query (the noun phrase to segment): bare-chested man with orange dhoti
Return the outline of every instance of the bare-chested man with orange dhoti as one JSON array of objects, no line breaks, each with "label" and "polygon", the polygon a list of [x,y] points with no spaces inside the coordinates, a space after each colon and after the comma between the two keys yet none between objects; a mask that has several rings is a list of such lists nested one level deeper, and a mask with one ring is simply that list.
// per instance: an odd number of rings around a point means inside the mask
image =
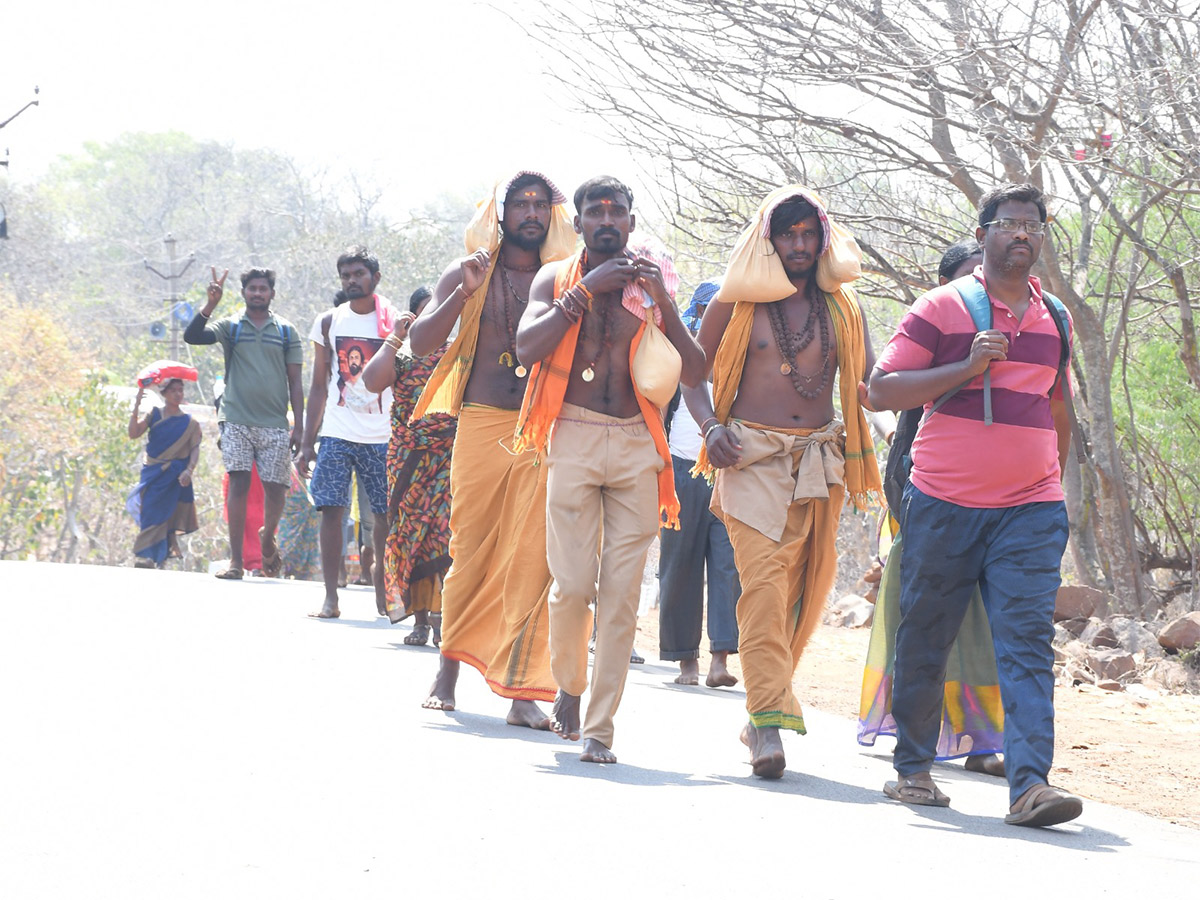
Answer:
[{"label": "bare-chested man with orange dhoti", "polygon": [[[675,376],[660,403],[667,404],[678,382],[680,367],[685,384],[699,380],[704,366],[703,354],[682,321],[655,261],[627,251],[628,236],[635,226],[630,188],[606,175],[586,181],[575,193],[575,230],[583,236],[584,250],[559,264],[544,266],[534,281],[528,307],[518,330],[518,355],[532,370],[517,432],[517,446],[548,452],[547,553],[555,585],[550,602],[552,671],[559,688],[553,711],[553,729],[564,739],[584,739],[582,761],[613,764],[613,718],[622,694],[633,648],[641,581],[647,551],[665,515],[668,527],[678,527],[678,504],[661,408],[644,394],[648,385],[635,382],[634,355],[645,340],[672,354],[660,341],[663,333],[677,353]],[[596,639],[590,697],[581,732],[580,698],[587,686],[588,641],[593,622],[591,602],[595,602]]]},{"label": "bare-chested man with orange dhoti", "polygon": [[[698,339],[713,367],[713,400],[704,389],[683,391],[705,440],[695,471],[716,477],[711,507],[727,526],[742,587],[737,606],[739,646],[750,720],[742,732],[756,776],[778,779],[786,768],[780,728],[805,733],[802,711],[791,684],[801,653],[820,617],[836,574],[836,533],[845,495],[861,507],[880,486],[872,441],[861,406],[862,383],[875,361],[859,303],[845,283],[858,277],[860,253],[850,234],[831,221],[819,196],[796,184],[770,193],[734,250],[720,293],[702,320]],[[839,373],[842,421],[836,417],[833,398],[835,373]]]},{"label": "bare-chested man with orange dhoti", "polygon": [[432,375],[412,415],[414,420],[433,412],[449,412],[459,417],[451,464],[450,568],[442,592],[441,665],[424,707],[453,711],[460,663],[465,661],[480,671],[493,692],[512,701],[506,721],[515,725],[547,730],[549,719],[534,701],[552,699],[555,694],[549,659],[547,602],[551,580],[545,553],[546,472],[532,452],[512,452],[513,434],[528,374],[516,359],[516,331],[535,275],[542,265],[568,256],[576,245],[563,195],[543,174],[522,171],[482,202],[466,233],[467,256],[451,264],[439,279],[432,301],[410,329],[410,343],[415,355],[426,355],[446,343],[457,324],[460,331]]}]

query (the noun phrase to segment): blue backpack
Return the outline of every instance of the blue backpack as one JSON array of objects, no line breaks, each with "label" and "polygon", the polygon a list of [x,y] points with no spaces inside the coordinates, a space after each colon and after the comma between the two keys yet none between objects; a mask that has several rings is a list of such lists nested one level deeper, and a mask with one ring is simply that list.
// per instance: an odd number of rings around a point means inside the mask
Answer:
[{"label": "blue backpack", "polygon": [[[884,492],[889,508],[898,516],[904,490],[912,468],[911,447],[924,417],[922,407],[903,411],[900,415],[889,451],[883,481]],[[993,323],[991,302],[982,284],[971,274],[949,283],[955,288],[971,317],[977,332],[991,329]],[[1051,396],[1063,377],[1070,360],[1070,342],[1066,310],[1058,297],[1043,291],[1043,299],[1059,333],[1061,343],[1060,356],[1056,376],[1049,393]],[[984,425],[993,424],[990,367],[983,374]],[[969,379],[938,397],[929,411],[930,416],[973,379]],[[1082,451],[1082,446],[1077,444],[1077,449]]]}]

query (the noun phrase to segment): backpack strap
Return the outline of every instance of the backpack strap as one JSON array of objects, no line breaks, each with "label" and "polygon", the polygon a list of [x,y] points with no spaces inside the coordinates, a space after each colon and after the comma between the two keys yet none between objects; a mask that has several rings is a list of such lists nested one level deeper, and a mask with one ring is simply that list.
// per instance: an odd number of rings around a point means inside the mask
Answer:
[{"label": "backpack strap", "polygon": [[1052,396],[1056,387],[1062,382],[1064,401],[1068,415],[1077,462],[1082,466],[1086,463],[1087,456],[1081,428],[1074,406],[1072,394],[1065,385],[1066,371],[1070,361],[1071,351],[1071,344],[1065,307],[1057,297],[1043,290],[1043,299],[1059,333],[1061,344],[1059,366],[1048,396]]},{"label": "backpack strap", "polygon": [[332,355],[332,348],[330,340],[330,330],[333,318],[334,310],[330,310],[322,317],[321,324],[321,328],[324,341],[324,345],[327,352]]},{"label": "backpack strap", "polygon": [[1059,383],[1065,376],[1066,367],[1069,363],[1071,352],[1070,337],[1067,324],[1067,314],[1064,306],[1058,298],[1048,292],[1043,291],[1043,299],[1060,336],[1060,357],[1056,376],[1049,393],[1053,394]]},{"label": "backpack strap", "polygon": [[[230,347],[225,359],[225,384],[229,384],[229,369],[232,357],[235,352],[241,329],[241,321],[240,319],[231,326]],[[300,341],[293,325],[289,324],[286,329],[279,329],[284,344],[282,350],[286,361],[287,349],[293,339]],[[327,314],[322,324],[326,347],[329,348],[329,320],[332,314]]]},{"label": "backpack strap", "polygon": [[[993,323],[991,302],[983,285],[972,275],[968,275],[951,282],[971,317],[977,332],[990,329]],[[984,425],[993,424],[990,367],[983,374]],[[930,413],[937,411],[941,406],[973,379],[968,379],[962,383],[941,395],[931,408]]]},{"label": "backpack strap", "polygon": [[329,357],[330,371],[326,378],[332,377],[332,374],[337,372],[336,356],[332,347],[330,337],[330,330],[334,314],[336,308],[327,312],[322,316],[321,323],[321,328],[324,341],[324,346]]}]

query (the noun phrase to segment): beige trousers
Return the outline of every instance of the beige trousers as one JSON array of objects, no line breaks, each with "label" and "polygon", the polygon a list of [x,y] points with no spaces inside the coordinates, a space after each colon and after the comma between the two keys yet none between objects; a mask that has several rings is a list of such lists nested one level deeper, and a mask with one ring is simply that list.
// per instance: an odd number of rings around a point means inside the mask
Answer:
[{"label": "beige trousers", "polygon": [[565,692],[579,697],[587,686],[588,641],[594,619],[588,604],[596,601],[596,639],[590,695],[581,735],[612,748],[613,719],[623,692],[635,636],[641,581],[648,549],[659,527],[657,474],[664,465],[642,416],[620,419],[565,403],[551,437],[548,456],[547,523],[547,555],[554,582],[549,605],[551,670],[556,683]]}]

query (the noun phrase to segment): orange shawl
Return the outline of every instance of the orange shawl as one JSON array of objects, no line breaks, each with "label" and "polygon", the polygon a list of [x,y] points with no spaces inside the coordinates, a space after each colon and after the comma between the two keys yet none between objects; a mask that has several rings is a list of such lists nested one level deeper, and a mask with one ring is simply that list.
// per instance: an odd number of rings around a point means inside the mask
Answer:
[{"label": "orange shawl", "polygon": [[[545,452],[552,429],[563,404],[582,322],[576,322],[570,326],[554,352],[546,359],[532,365],[515,433],[514,449],[517,453],[531,448],[540,454]],[[634,390],[639,407],[664,466],[658,475],[659,515],[662,526],[678,530],[680,505],[675,492],[673,466],[660,410],[640,393],[634,384]],[[582,279],[582,251],[561,264],[555,279],[555,296],[559,296]],[[644,320],[630,345],[630,367],[646,326]]]}]

